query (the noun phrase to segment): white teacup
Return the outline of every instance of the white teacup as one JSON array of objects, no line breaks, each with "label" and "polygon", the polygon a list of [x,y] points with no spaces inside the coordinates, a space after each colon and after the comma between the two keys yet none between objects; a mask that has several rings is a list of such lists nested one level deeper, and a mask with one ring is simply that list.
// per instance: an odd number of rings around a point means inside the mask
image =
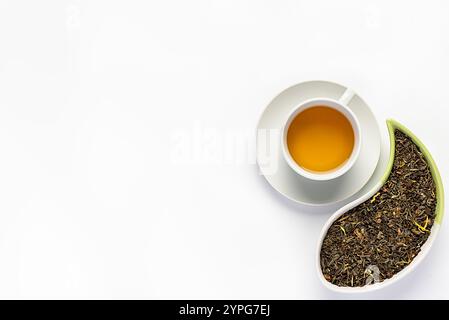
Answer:
[{"label": "white teacup", "polygon": [[[283,128],[282,137],[282,149],[283,155],[289,166],[299,175],[312,180],[323,181],[334,179],[343,175],[354,165],[359,155],[361,147],[361,133],[359,121],[355,115],[347,106],[354,95],[354,91],[347,89],[339,100],[335,100],[326,98],[314,98],[305,101],[291,111]],[[354,134],[354,144],[352,152],[350,156],[346,162],[333,170],[324,172],[312,172],[304,169],[293,159],[289,151],[287,143],[287,133],[291,123],[296,117],[300,113],[308,109],[317,106],[326,106],[336,110],[343,114],[351,124]]]}]

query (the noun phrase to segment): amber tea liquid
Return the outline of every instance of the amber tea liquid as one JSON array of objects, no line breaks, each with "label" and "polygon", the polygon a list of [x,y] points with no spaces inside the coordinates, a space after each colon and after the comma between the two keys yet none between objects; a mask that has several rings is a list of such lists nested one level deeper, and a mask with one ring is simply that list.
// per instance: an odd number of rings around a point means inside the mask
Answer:
[{"label": "amber tea liquid", "polygon": [[292,121],[287,132],[287,144],[290,154],[295,162],[304,169],[311,172],[323,173],[337,169],[343,165],[350,157],[354,147],[355,140],[354,131],[350,122],[342,113],[332,108],[325,106],[315,106],[300,112]]}]

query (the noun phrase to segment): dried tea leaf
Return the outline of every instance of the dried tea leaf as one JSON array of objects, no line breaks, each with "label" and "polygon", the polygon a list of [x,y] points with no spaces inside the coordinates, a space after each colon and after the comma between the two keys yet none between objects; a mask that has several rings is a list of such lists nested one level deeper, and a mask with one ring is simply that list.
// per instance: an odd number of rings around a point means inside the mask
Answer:
[{"label": "dried tea leaf", "polygon": [[[331,225],[323,241],[320,254],[321,268],[326,280],[339,286],[358,287],[373,283],[380,282],[391,277],[407,266],[420,251],[428,237],[435,218],[436,206],[436,186],[425,158],[417,146],[409,137],[399,130],[395,130],[395,156],[392,170],[383,187],[371,198],[345,213]],[[373,278],[372,270],[376,270],[376,279]]]}]

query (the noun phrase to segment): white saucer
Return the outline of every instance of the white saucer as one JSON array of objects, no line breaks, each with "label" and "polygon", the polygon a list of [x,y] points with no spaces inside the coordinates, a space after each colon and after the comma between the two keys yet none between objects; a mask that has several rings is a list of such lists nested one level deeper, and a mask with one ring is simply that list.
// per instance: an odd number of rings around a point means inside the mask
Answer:
[{"label": "white saucer", "polygon": [[367,104],[356,94],[347,106],[354,112],[360,123],[362,140],[362,144],[359,157],[351,169],[341,177],[328,181],[312,181],[298,175],[289,167],[282,154],[280,133],[287,118],[292,109],[305,100],[321,97],[338,100],[347,88],[338,84],[326,81],[310,81],[295,85],[283,91],[271,101],[262,114],[258,122],[256,143],[257,151],[257,162],[261,172],[272,187],[286,197],[298,203],[305,205],[318,206],[331,205],[349,198],[362,188],[369,180],[377,166],[381,150],[381,137],[377,120]]}]

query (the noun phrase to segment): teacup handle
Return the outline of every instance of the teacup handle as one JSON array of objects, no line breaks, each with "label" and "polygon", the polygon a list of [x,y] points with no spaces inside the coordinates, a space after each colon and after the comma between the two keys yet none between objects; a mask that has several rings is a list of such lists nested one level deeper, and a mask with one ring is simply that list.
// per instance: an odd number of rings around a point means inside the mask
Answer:
[{"label": "teacup handle", "polygon": [[340,103],[344,105],[348,105],[349,103],[355,95],[355,93],[352,89],[348,88],[347,88],[340,98],[339,101]]}]

